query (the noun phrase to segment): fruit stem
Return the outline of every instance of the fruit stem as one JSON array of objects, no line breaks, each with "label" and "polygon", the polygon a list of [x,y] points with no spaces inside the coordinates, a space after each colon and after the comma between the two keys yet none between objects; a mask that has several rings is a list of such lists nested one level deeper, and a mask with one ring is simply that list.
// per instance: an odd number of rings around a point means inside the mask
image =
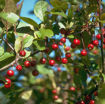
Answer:
[{"label": "fruit stem", "polygon": [[[101,63],[102,73],[105,73],[104,63],[104,59],[103,48],[103,36],[101,32],[101,59],[102,59]],[[101,19],[101,0],[99,0],[99,20]],[[99,29],[102,30],[101,22],[99,21]]]},{"label": "fruit stem", "polygon": [[84,50],[85,49],[86,49],[83,37],[82,33],[81,36],[81,38]]}]

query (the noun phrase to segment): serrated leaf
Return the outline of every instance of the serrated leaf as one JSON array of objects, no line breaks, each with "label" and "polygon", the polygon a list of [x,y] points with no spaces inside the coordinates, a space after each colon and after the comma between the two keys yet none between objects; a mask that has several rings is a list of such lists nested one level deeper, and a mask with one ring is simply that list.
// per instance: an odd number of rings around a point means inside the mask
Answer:
[{"label": "serrated leaf", "polygon": [[21,49],[23,38],[22,37],[18,37],[15,42],[15,51],[17,52]]},{"label": "serrated leaf", "polygon": [[0,17],[9,22],[13,24],[14,24],[18,21],[19,17],[20,16],[18,16],[14,13],[10,12],[12,13],[8,13],[2,12],[0,13]]},{"label": "serrated leaf", "polygon": [[34,9],[34,13],[40,20],[44,21],[45,12],[46,12],[49,5],[46,1],[40,1],[36,3]]},{"label": "serrated leaf", "polygon": [[23,44],[24,49],[25,48],[31,46],[34,39],[33,36],[29,35],[24,39]]},{"label": "serrated leaf", "polygon": [[0,56],[2,56],[4,52],[4,48],[0,46]]},{"label": "serrated leaf", "polygon": [[39,27],[37,23],[33,20],[27,17],[20,17],[20,19],[21,19],[29,24],[31,24],[33,26],[38,28]]}]

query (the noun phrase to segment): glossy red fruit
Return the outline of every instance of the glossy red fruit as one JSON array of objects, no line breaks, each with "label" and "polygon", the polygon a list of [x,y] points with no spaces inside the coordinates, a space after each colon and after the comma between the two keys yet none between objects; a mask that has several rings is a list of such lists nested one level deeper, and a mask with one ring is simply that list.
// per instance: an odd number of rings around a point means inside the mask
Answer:
[{"label": "glossy red fruit", "polygon": [[32,73],[33,76],[38,76],[39,74],[40,73],[36,70],[33,70]]},{"label": "glossy red fruit", "polygon": [[66,41],[66,38],[61,38],[60,42],[61,41],[63,43],[67,42]]},{"label": "glossy red fruit", "polygon": [[94,46],[98,46],[99,45],[99,41],[98,40],[94,40],[93,43]]},{"label": "glossy red fruit", "polygon": [[11,84],[11,80],[8,78],[4,79],[6,80],[5,84]]},{"label": "glossy red fruit", "polygon": [[8,70],[7,73],[8,76],[10,77],[14,76],[14,71],[12,70]]},{"label": "glossy red fruit", "polygon": [[19,55],[24,57],[26,54],[27,53],[23,50],[22,49],[19,53]]},{"label": "glossy red fruit", "polygon": [[59,66],[57,69],[58,72],[61,72],[61,68]]},{"label": "glossy red fruit", "polygon": [[101,38],[101,34],[97,34],[96,37],[99,41]]},{"label": "glossy red fruit", "polygon": [[65,46],[65,51],[69,51],[70,49],[70,47],[68,45],[66,48]]},{"label": "glossy red fruit", "polygon": [[84,48],[81,52],[82,57],[83,56],[86,56],[87,54],[87,52]]},{"label": "glossy red fruit", "polygon": [[56,59],[55,57],[56,61],[60,61],[61,59],[61,57],[60,56],[56,56]]},{"label": "glossy red fruit", "polygon": [[5,89],[6,88],[10,88],[11,86],[11,84],[4,84]]},{"label": "glossy red fruit", "polygon": [[94,96],[98,96],[98,92],[96,90],[94,93]]},{"label": "glossy red fruit", "polygon": [[88,47],[89,50],[91,50],[95,47],[94,46],[93,44],[89,44]]},{"label": "glossy red fruit", "polygon": [[71,48],[76,48],[76,46],[73,42],[71,45]]},{"label": "glossy red fruit", "polygon": [[55,89],[53,90],[52,91],[53,94],[57,94],[57,90]]},{"label": "glossy red fruit", "polygon": [[77,73],[79,72],[79,68],[74,68],[74,72]]},{"label": "glossy red fruit", "polygon": [[53,45],[52,43],[52,49],[54,50],[58,49],[58,45],[54,43]]},{"label": "glossy red fruit", "polygon": [[66,30],[63,28],[61,28],[60,31],[61,34],[66,34]]},{"label": "glossy red fruit", "polygon": [[32,60],[34,61],[31,61],[31,65],[32,67],[36,65],[36,60]]},{"label": "glossy red fruit", "polygon": [[70,53],[66,53],[66,58],[70,58],[71,56],[71,54]]},{"label": "glossy red fruit", "polygon": [[68,89],[71,91],[75,91],[75,86],[74,88],[73,86]]},{"label": "glossy red fruit", "polygon": [[20,71],[22,70],[22,66],[21,65],[17,65],[16,68],[19,72]]},{"label": "glossy red fruit", "polygon": [[61,60],[63,64],[69,63],[68,62],[67,58],[62,58],[62,60]]},{"label": "glossy red fruit", "polygon": [[90,100],[89,104],[95,104],[95,101],[94,100]]},{"label": "glossy red fruit", "polygon": [[105,37],[103,40],[103,44],[105,44]]},{"label": "glossy red fruit", "polygon": [[58,95],[54,95],[53,98],[55,100],[57,100],[59,98]]},{"label": "glossy red fruit", "polygon": [[46,62],[46,58],[41,58],[40,61],[41,64],[45,64]]},{"label": "glossy red fruit", "polygon": [[64,44],[62,42],[58,42],[60,43],[58,44],[62,46]]},{"label": "glossy red fruit", "polygon": [[80,40],[78,39],[74,39],[73,42],[75,45],[80,45]]},{"label": "glossy red fruit", "polygon": [[85,102],[83,101],[81,101],[80,104],[85,104]]},{"label": "glossy red fruit", "polygon": [[54,66],[55,65],[55,61],[53,60],[49,60],[49,64],[50,66]]},{"label": "glossy red fruit", "polygon": [[25,61],[24,64],[25,67],[28,68],[31,66],[30,61]]}]

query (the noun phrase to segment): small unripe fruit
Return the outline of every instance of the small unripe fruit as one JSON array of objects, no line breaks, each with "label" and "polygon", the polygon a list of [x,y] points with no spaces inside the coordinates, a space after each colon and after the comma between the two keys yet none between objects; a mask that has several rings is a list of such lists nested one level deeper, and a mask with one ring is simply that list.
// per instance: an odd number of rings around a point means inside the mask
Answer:
[{"label": "small unripe fruit", "polygon": [[25,67],[28,68],[31,66],[30,61],[25,61],[24,64]]},{"label": "small unripe fruit", "polygon": [[58,45],[54,43],[53,45],[52,43],[52,49],[54,50],[58,49]]},{"label": "small unripe fruit", "polygon": [[89,50],[91,50],[95,47],[94,46],[93,44],[89,44],[88,47]]},{"label": "small unripe fruit", "polygon": [[36,70],[32,71],[32,73],[33,76],[38,76],[39,74],[40,73]]},{"label": "small unripe fruit", "polygon": [[61,68],[59,66],[57,69],[58,72],[61,72]]},{"label": "small unripe fruit", "polygon": [[46,63],[46,59],[45,58],[41,58],[40,61],[41,64],[45,64]]},{"label": "small unripe fruit", "polygon": [[50,66],[54,66],[55,65],[55,61],[53,60],[49,60],[49,64]]},{"label": "small unripe fruit", "polygon": [[73,42],[75,45],[80,45],[80,40],[78,39],[74,39]]},{"label": "small unripe fruit", "polygon": [[82,57],[83,56],[86,56],[87,54],[87,52],[84,48],[81,52]]},{"label": "small unripe fruit", "polygon": [[98,46],[99,45],[99,41],[98,40],[94,40],[93,43],[94,46]]},{"label": "small unripe fruit", "polygon": [[23,50],[22,49],[19,53],[20,56],[24,57],[26,54],[27,53]]},{"label": "small unripe fruit", "polygon": [[68,62],[67,58],[62,58],[62,60],[61,60],[63,64],[69,63]]},{"label": "small unripe fruit", "polygon": [[14,71],[12,70],[8,70],[7,73],[8,76],[10,77],[14,76]]},{"label": "small unripe fruit", "polygon": [[101,34],[97,34],[96,37],[99,41],[101,38]]},{"label": "small unripe fruit", "polygon": [[66,38],[61,38],[60,42],[61,41],[63,43],[67,42],[66,41]]},{"label": "small unripe fruit", "polygon": [[19,72],[20,71],[22,70],[22,66],[21,65],[17,65],[16,68]]}]

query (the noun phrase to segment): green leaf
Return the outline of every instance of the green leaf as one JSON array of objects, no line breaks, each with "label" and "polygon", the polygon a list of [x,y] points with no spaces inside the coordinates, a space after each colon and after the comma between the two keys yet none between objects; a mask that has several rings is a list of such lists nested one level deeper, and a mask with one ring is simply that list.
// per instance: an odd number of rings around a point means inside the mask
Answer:
[{"label": "green leaf", "polygon": [[52,76],[54,76],[53,70],[49,69],[45,67],[43,66],[45,65],[37,65],[37,70],[38,70],[40,74]]},{"label": "green leaf", "polygon": [[24,58],[26,58],[30,56],[31,52],[32,51],[29,51],[25,50],[26,54]]},{"label": "green leaf", "polygon": [[2,12],[0,13],[0,17],[13,24],[15,24],[18,20],[19,18],[20,17],[15,14],[11,12],[12,13],[8,13]]},{"label": "green leaf", "polygon": [[38,50],[45,50],[46,49],[45,45],[45,41],[43,40],[36,40],[32,43],[35,45]]},{"label": "green leaf", "polygon": [[54,34],[52,30],[48,29],[41,28],[40,31],[41,36],[39,37],[43,38],[47,37],[51,38]]},{"label": "green leaf", "polygon": [[2,56],[4,52],[4,48],[2,47],[0,47],[0,56]]},{"label": "green leaf", "polygon": [[34,39],[33,36],[29,35],[24,39],[23,44],[24,49],[25,48],[31,46]]},{"label": "green leaf", "polygon": [[70,38],[74,38],[74,35],[71,34],[67,37]]},{"label": "green leaf", "polygon": [[8,32],[7,37],[8,42],[13,43],[14,45],[15,41],[15,36],[13,32]]},{"label": "green leaf", "polygon": [[67,18],[67,15],[63,12],[51,12],[51,14],[58,15],[63,16],[61,17]]},{"label": "green leaf", "polygon": [[0,57],[0,61],[2,61],[6,59],[14,56],[13,54],[6,52]]},{"label": "green leaf", "polygon": [[20,17],[20,19],[21,19],[29,24],[30,24],[35,27],[39,28],[38,24],[33,20],[27,17]]},{"label": "green leaf", "polygon": [[34,9],[34,13],[40,20],[44,21],[45,12],[46,12],[49,5],[46,1],[40,1],[36,3]]},{"label": "green leaf", "polygon": [[23,38],[22,37],[18,37],[15,42],[15,51],[17,52],[21,49],[22,45]]}]

